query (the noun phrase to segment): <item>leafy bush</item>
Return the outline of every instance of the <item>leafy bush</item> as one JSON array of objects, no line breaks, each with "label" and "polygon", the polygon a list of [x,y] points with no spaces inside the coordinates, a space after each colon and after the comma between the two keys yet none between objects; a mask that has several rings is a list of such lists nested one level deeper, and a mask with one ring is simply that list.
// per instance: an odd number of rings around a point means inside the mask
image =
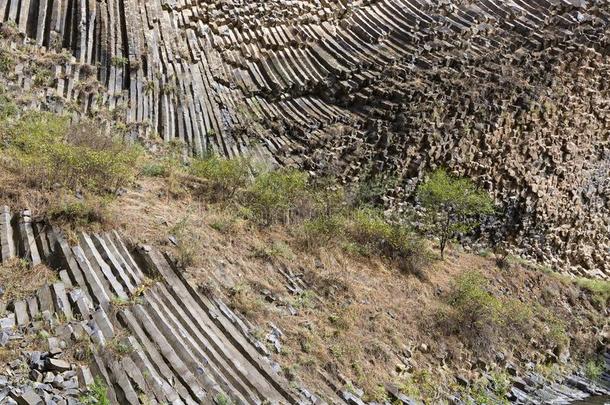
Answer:
[{"label": "leafy bush", "polygon": [[478,224],[476,218],[481,215],[490,214],[494,212],[493,201],[487,193],[478,189],[471,180],[464,178],[454,178],[441,169],[432,173],[426,181],[420,185],[417,191],[417,195],[422,204],[428,211],[427,223],[431,232],[440,238],[439,246],[441,255],[444,259],[444,251],[448,241],[457,233],[464,233],[472,231]]},{"label": "leafy bush", "polygon": [[448,301],[451,308],[449,312],[442,314],[442,320],[450,330],[450,332],[458,334],[474,349],[483,353],[487,352],[500,335],[509,336],[516,329],[523,332],[532,324],[534,314],[531,309],[518,301],[506,298],[500,298],[495,296],[488,291],[489,284],[483,275],[475,271],[468,271],[459,276],[455,282],[450,293]]},{"label": "leafy bush", "polygon": [[168,175],[168,169],[165,164],[156,162],[145,164],[142,168],[141,172],[144,176],[151,177],[164,177]]},{"label": "leafy bush", "polygon": [[2,49],[0,49],[0,73],[4,74],[8,74],[11,73],[14,68],[15,62],[9,51]]},{"label": "leafy bush", "polygon": [[108,388],[102,381],[98,376],[92,385],[88,387],[88,393],[80,398],[81,402],[86,405],[110,405],[110,401],[107,392]]},{"label": "leafy bush", "polygon": [[210,198],[216,201],[223,201],[232,198],[238,190],[247,186],[250,178],[250,161],[245,158],[224,159],[216,156],[211,157],[196,159],[192,162],[191,170],[191,174],[202,179],[206,182],[204,189],[205,194]]},{"label": "leafy bush", "polygon": [[308,194],[308,177],[306,173],[293,169],[280,169],[280,170],[263,173],[257,177],[248,189],[246,199],[246,206],[251,209],[254,216],[259,223],[263,225],[270,225],[274,223],[281,222],[287,223],[303,201],[307,199]]},{"label": "leafy bush", "polygon": [[128,144],[119,139],[107,136],[95,127],[95,123],[80,123],[68,126],[67,118],[48,113],[31,112],[7,125],[4,133],[9,143],[9,151],[16,163],[16,168],[20,169],[32,184],[44,188],[60,185],[74,190],[81,188],[92,190],[96,192],[107,191],[113,192],[130,182],[134,178],[136,171],[136,163],[141,153],[139,148]]},{"label": "leafy bush", "polygon": [[403,271],[421,276],[423,268],[429,263],[429,256],[422,240],[408,227],[399,223],[386,218],[382,210],[368,207],[364,207],[338,214],[320,216],[304,221],[300,233],[301,240],[310,248],[337,242],[342,243],[346,251],[366,256],[381,255],[397,261]]},{"label": "leafy bush", "polygon": [[421,269],[428,263],[427,252],[421,239],[408,227],[397,222],[388,221],[385,217],[382,210],[370,208],[362,208],[353,212],[347,227],[347,232],[351,239],[365,248],[370,254],[377,252],[392,259],[399,261],[403,270],[420,275]]},{"label": "leafy bush", "polygon": [[591,380],[595,380],[599,379],[605,370],[605,364],[604,360],[600,358],[600,359],[589,360],[585,365],[584,371],[587,378]]},{"label": "leafy bush", "polygon": [[357,207],[372,206],[378,205],[382,202],[381,197],[389,190],[393,190],[398,183],[398,179],[394,177],[387,177],[382,174],[378,174],[358,183],[351,193],[352,204]]},{"label": "leafy bush", "polygon": [[[17,107],[6,95],[2,94],[2,90],[0,87],[0,121],[4,120],[8,118],[16,115],[18,111]],[[3,138],[1,130],[0,131],[0,140],[4,139]]]},{"label": "leafy bush", "polygon": [[332,241],[337,239],[342,236],[345,224],[345,218],[340,215],[332,215],[328,216],[324,215],[303,221],[299,236],[302,242],[309,248],[318,247],[330,244]]}]

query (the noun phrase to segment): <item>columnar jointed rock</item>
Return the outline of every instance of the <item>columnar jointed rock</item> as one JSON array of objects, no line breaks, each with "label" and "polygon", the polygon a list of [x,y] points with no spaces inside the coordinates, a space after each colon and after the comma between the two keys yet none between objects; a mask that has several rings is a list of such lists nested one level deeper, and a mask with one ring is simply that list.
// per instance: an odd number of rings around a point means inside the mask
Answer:
[{"label": "columnar jointed rock", "polygon": [[[82,245],[69,247],[63,235],[56,227],[35,227],[45,233],[38,238],[55,242],[45,250],[36,242],[29,249],[19,251],[29,258],[38,257],[46,265],[58,265],[66,269],[63,280],[41,288],[36,296],[13,302],[11,315],[3,319],[1,323],[7,341],[16,337],[36,334],[43,327],[53,335],[49,340],[47,354],[32,361],[31,379],[40,383],[46,371],[55,373],[50,385],[67,384],[65,374],[75,367],[62,359],[62,348],[77,345],[87,337],[99,348],[93,355],[92,371],[110,387],[110,398],[117,403],[175,402],[190,403],[212,403],[216,398],[227,397],[241,403],[258,403],[269,400],[275,403],[297,403],[301,395],[272,370],[267,360],[258,353],[248,337],[241,336],[242,331],[235,328],[216,305],[199,296],[179,276],[165,259],[155,251],[130,253],[117,233],[98,235],[81,234]],[[11,225],[16,240],[28,241],[29,236],[21,214]],[[86,371],[80,370],[81,385],[90,385],[91,379]],[[151,286],[144,274],[150,274],[162,280]],[[13,397],[18,401],[29,400],[20,397],[31,392],[20,390]],[[77,390],[80,385],[74,370],[74,382],[69,386]],[[44,392],[37,389],[34,394],[44,397]],[[137,264],[146,262],[145,269]],[[24,334],[17,335],[16,327]]]},{"label": "columnar jointed rock", "polygon": [[[473,177],[497,196],[507,211],[508,233],[526,254],[582,275],[609,275],[608,222],[609,122],[608,47],[610,11],[608,0],[576,2],[554,0],[394,1],[315,2],[306,0],[229,2],[216,0],[200,2],[154,0],[116,1],[3,0],[0,4],[0,21],[10,21],[40,48],[69,51],[71,58],[58,53],[52,83],[41,89],[35,75],[36,52],[28,47],[28,58],[4,79],[10,87],[21,87],[47,98],[44,102],[33,101],[31,107],[63,110],[62,99],[76,101],[82,113],[95,113],[108,107],[125,120],[135,135],[159,134],[164,140],[181,139],[193,153],[210,150],[229,157],[245,153],[281,165],[300,164],[306,168],[336,173],[353,180],[369,174],[390,173],[406,180],[391,197],[408,197],[423,172],[439,164]],[[2,46],[20,46],[20,39],[11,36]]]}]

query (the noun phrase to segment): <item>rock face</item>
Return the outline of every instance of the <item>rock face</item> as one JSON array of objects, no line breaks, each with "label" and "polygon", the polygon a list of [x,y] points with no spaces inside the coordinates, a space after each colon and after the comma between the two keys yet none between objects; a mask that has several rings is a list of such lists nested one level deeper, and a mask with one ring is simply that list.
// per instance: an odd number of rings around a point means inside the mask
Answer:
[{"label": "rock face", "polygon": [[[34,256],[65,275],[57,282],[43,287],[22,306],[20,300],[12,305],[18,313],[8,311],[0,323],[8,340],[19,340],[31,335],[49,334],[47,352],[30,352],[24,372],[31,382],[26,385],[14,383],[10,395],[17,403],[38,404],[41,397],[77,398],[83,394],[77,388],[91,384],[93,375],[100,378],[109,387],[108,394],[112,403],[123,404],[158,403],[213,403],[224,398],[240,403],[261,403],[266,400],[276,403],[312,403],[317,397],[306,398],[275,371],[262,349],[263,345],[255,340],[247,323],[214,299],[198,293],[160,253],[144,246],[132,253],[117,233],[99,234],[80,233],[78,246],[70,246],[62,233],[57,229],[37,223],[27,222],[19,229],[24,214],[12,215],[6,207],[4,211],[11,219],[8,224],[0,228],[0,241],[11,247],[4,250],[20,257]],[[89,342],[93,344],[89,354],[91,371],[79,368],[62,356],[65,351],[88,346]],[[23,361],[18,358],[10,368],[21,370]],[[31,245],[26,243],[29,234],[37,236]],[[8,252],[0,261],[8,260],[13,256]],[[5,238],[11,228],[13,238]]]},{"label": "rock face", "polygon": [[[322,370],[318,370],[321,384],[327,384],[335,396],[324,401],[315,394],[322,387],[301,388],[283,378],[278,365],[269,360],[266,346],[255,339],[254,327],[217,299],[196,288],[163,254],[147,246],[130,249],[118,233],[95,234],[79,233],[77,245],[69,245],[64,235],[57,228],[25,219],[29,213],[12,214],[7,207],[1,207],[8,220],[0,229],[0,242],[6,247],[0,257],[0,263],[16,256],[32,261],[34,257],[58,271],[59,282],[41,287],[34,296],[13,302],[0,320],[0,347],[35,335],[37,340],[45,339],[45,351],[32,350],[26,344],[6,370],[0,370],[0,402],[12,404],[77,403],[97,377],[108,386],[108,396],[112,404],[200,403],[281,404],[363,404],[363,392],[346,383],[335,381]],[[522,376],[515,376],[508,397],[513,403],[564,403],[594,395],[608,395],[610,391],[579,376],[571,376],[561,384],[546,380],[535,372]],[[403,404],[417,404],[392,384],[386,387],[389,398]],[[279,350],[283,333],[275,326],[267,337]],[[601,384],[610,383],[610,350],[606,355],[607,371],[600,379]],[[470,403],[471,398],[456,398],[454,403]]]},{"label": "rock face", "polygon": [[[563,0],[455,1],[396,0],[337,2],[292,1],[196,2],[181,0],[93,1],[5,0],[0,3],[0,21],[11,22],[36,46],[68,51],[70,56],[53,66],[52,79],[43,93],[46,102],[35,106],[63,110],[61,98],[83,113],[95,113],[107,108],[126,121],[132,134],[144,137],[156,134],[165,140],[181,139],[193,154],[211,150],[228,157],[248,153],[279,165],[295,164],[322,172],[327,171],[352,179],[383,173],[405,180],[390,195],[407,198],[426,170],[443,164],[457,173],[474,177],[497,197],[506,210],[506,232],[527,255],[582,275],[610,277],[608,228],[610,184],[608,49],[610,6],[608,0],[577,2]],[[21,63],[6,83],[31,90],[35,83]],[[13,46],[24,40],[12,36]],[[89,79],[92,75],[98,80],[94,87]]]}]

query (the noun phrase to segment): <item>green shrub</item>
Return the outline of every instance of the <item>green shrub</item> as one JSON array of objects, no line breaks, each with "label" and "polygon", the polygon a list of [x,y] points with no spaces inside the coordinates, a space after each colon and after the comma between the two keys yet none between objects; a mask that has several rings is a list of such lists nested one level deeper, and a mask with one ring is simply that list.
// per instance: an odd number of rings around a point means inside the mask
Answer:
[{"label": "green shrub", "polygon": [[534,312],[518,301],[507,298],[500,298],[495,296],[488,291],[489,283],[483,275],[475,271],[468,271],[459,276],[452,287],[448,300],[451,310],[447,313],[443,313],[442,318],[451,332],[459,335],[471,348],[483,353],[488,352],[499,336],[509,336],[516,329],[525,333],[532,324]]},{"label": "green shrub", "polygon": [[210,198],[216,201],[224,201],[234,197],[237,191],[247,186],[250,179],[250,161],[246,158],[223,159],[215,156],[205,158],[195,159],[192,163],[190,170],[192,175],[202,179],[207,183],[204,186],[204,193]]},{"label": "green shrub", "polygon": [[125,57],[121,56],[115,56],[111,58],[111,64],[116,67],[123,67],[129,64],[129,60]]},{"label": "green shrub", "polygon": [[68,127],[67,118],[48,113],[31,112],[5,126],[4,136],[8,138],[9,151],[16,163],[16,167],[22,171],[32,184],[45,188],[58,185],[73,189],[85,188],[96,192],[108,191],[113,192],[129,183],[136,174],[136,164],[141,153],[141,149],[128,144],[119,139],[108,137],[96,128],[94,123],[83,122]]},{"label": "green shrub", "polygon": [[233,403],[231,399],[225,394],[221,392],[222,393],[219,393],[215,396],[214,401],[217,405],[232,405]]},{"label": "green shrub", "polygon": [[361,208],[353,212],[347,226],[347,233],[351,239],[362,246],[370,253],[376,252],[395,260],[399,260],[405,271],[418,273],[427,262],[427,252],[422,240],[408,227],[397,222],[393,222],[385,218],[383,210],[370,208]]},{"label": "green shrub", "polygon": [[605,370],[605,364],[604,360],[600,358],[601,359],[589,360],[585,365],[584,371],[586,377],[591,380],[598,380],[601,376]]},{"label": "green shrub", "polygon": [[[10,100],[9,97],[4,94],[2,94],[2,90],[0,88],[0,123],[8,118],[13,117],[18,114],[18,109],[15,103]],[[3,138],[2,131],[0,124],[0,142]]]},{"label": "green shrub", "polygon": [[81,402],[86,405],[110,405],[110,401],[107,392],[108,388],[102,381],[99,377],[95,377],[95,383],[88,387],[88,392],[83,396],[80,399]]},{"label": "green shrub", "polygon": [[601,308],[607,307],[610,303],[610,281],[592,279],[582,278],[577,278],[575,282],[579,287],[589,292],[594,302]]},{"label": "green shrub", "polygon": [[305,220],[302,225],[299,234],[299,238],[303,244],[310,248],[318,247],[328,245],[342,237],[345,225],[345,218],[340,215],[331,215],[329,216],[323,215],[311,219]]},{"label": "green shrub", "polygon": [[348,253],[366,256],[379,255],[397,261],[404,272],[423,276],[422,270],[429,264],[430,258],[427,250],[422,240],[408,227],[399,223],[386,218],[382,210],[369,207],[365,207],[339,214],[317,216],[304,222],[300,229],[299,236],[302,242],[310,248],[336,243],[340,243]]},{"label": "green shrub", "polygon": [[353,206],[357,207],[372,206],[376,206],[382,204],[382,197],[390,190],[395,189],[398,183],[398,178],[386,175],[387,174],[376,174],[356,184],[356,187],[352,189],[350,198]]},{"label": "green shrub", "polygon": [[280,170],[264,173],[258,176],[248,189],[245,203],[251,210],[257,222],[262,225],[270,225],[274,223],[281,222],[287,223],[309,197],[308,186],[308,177],[306,173],[293,169],[280,169]]},{"label": "green shrub", "polygon": [[14,59],[8,50],[0,49],[0,73],[4,74],[8,74],[12,72],[14,68],[15,64],[15,60]]},{"label": "green shrub", "polygon": [[458,233],[464,233],[472,231],[478,224],[476,218],[482,215],[494,213],[493,201],[487,193],[478,189],[470,179],[453,177],[441,169],[432,173],[426,181],[418,187],[417,195],[422,204],[427,210],[427,223],[430,232],[439,238],[440,257],[444,259],[444,251],[448,241]]},{"label": "green shrub", "polygon": [[168,174],[168,169],[166,165],[162,163],[157,162],[153,162],[144,165],[141,171],[142,175],[149,177],[166,177]]}]

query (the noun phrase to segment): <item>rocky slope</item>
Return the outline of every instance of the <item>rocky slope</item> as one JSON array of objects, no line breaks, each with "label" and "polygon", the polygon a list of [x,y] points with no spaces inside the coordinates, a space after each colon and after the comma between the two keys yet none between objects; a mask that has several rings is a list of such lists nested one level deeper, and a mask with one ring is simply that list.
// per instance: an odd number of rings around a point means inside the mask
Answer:
[{"label": "rocky slope", "polygon": [[[96,234],[79,233],[76,241],[69,241],[61,230],[44,222],[33,221],[28,211],[13,214],[7,207],[2,207],[0,218],[0,259],[4,266],[20,257],[32,266],[48,265],[53,276],[45,280],[29,281],[41,285],[32,294],[3,299],[0,337],[1,355],[0,402],[37,405],[43,401],[77,403],[86,399],[101,381],[111,403],[131,404],[178,403],[301,403],[364,404],[364,392],[340,374],[319,369],[306,379],[313,385],[304,388],[293,375],[296,362],[283,369],[271,359],[271,353],[285,344],[290,347],[291,334],[286,335],[274,324],[262,343],[257,337],[259,328],[228,308],[222,300],[198,281],[203,275],[207,280],[236,277],[235,272],[201,275],[201,269],[187,271],[174,266],[173,262],[155,248],[145,245],[131,246],[116,232]],[[536,371],[513,366],[505,360],[495,359],[504,365],[511,375],[506,398],[496,396],[498,392],[483,390],[486,399],[516,403],[566,403],[593,395],[610,394],[601,384],[610,382],[606,372],[596,384],[577,374],[558,380]],[[270,268],[293,295],[311,288],[309,278],[293,273],[288,267]],[[384,388],[386,398],[406,404],[416,403],[403,388],[389,383]],[[436,345],[429,348],[402,351],[405,364],[423,360],[419,352],[438,356]],[[279,307],[288,302],[268,290],[269,305]],[[469,397],[462,393],[454,398],[454,403],[468,403]],[[203,254],[214,260],[214,247],[210,246]],[[299,318],[297,312],[306,310],[292,308],[293,325]],[[252,276],[246,266],[241,277],[246,282]],[[460,376],[457,383],[468,386],[472,381]],[[476,365],[477,370],[488,376],[485,365]],[[606,368],[610,365],[610,352],[605,357]],[[266,283],[266,278],[258,275],[257,282]],[[446,390],[460,390],[447,383]],[[292,375],[290,383],[284,376]]]},{"label": "rocky slope", "polygon": [[442,165],[475,178],[495,195],[505,208],[503,236],[511,238],[524,254],[579,275],[609,277],[608,205],[609,189],[608,108],[608,43],[609,1],[541,0],[426,1],[422,0],[331,2],[295,1],[265,1],[249,2],[169,0],[103,1],[3,0],[0,5],[4,49],[16,49],[29,42],[28,55],[36,55],[39,49],[57,50],[60,57],[40,68],[32,65],[36,58],[5,65],[2,80],[6,85],[40,95],[23,101],[30,106],[69,111],[78,114],[109,114],[122,118],[133,136],[183,141],[194,154],[208,149],[229,157],[247,153],[281,165],[296,164],[319,171],[329,171],[350,180],[381,174],[404,180],[388,194],[401,199],[411,194],[414,185],[429,168]]}]

